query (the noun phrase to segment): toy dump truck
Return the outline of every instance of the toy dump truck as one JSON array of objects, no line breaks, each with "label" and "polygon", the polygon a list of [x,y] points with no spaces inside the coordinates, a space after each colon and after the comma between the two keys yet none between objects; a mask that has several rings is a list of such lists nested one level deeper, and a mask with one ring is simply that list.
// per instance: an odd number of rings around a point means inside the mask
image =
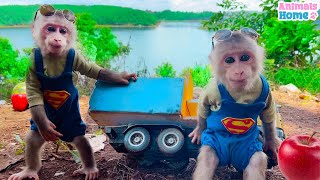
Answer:
[{"label": "toy dump truck", "polygon": [[[193,83],[190,77],[184,78],[140,78],[135,82],[131,82],[128,86],[124,85],[110,84],[99,81],[96,84],[89,103],[90,106],[89,111],[90,116],[95,120],[98,125],[104,127],[106,133],[109,138],[110,145],[118,152],[127,153],[140,160],[140,162],[146,162],[150,163],[158,161],[166,161],[170,168],[179,168],[188,164],[190,158],[196,158],[199,149],[199,145],[192,144],[188,134],[192,132],[196,125],[196,120],[198,100],[193,99]],[[284,138],[280,116],[277,117],[277,130],[279,138]]]}]

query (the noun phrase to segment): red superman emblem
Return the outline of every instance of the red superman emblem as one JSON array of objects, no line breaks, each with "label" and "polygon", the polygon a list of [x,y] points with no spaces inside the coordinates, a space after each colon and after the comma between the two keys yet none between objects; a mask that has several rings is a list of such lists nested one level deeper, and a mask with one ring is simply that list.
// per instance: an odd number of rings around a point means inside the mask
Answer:
[{"label": "red superman emblem", "polygon": [[224,118],[222,121],[223,124],[228,131],[233,134],[243,134],[245,133],[254,125],[255,121],[251,118],[243,118],[243,119],[227,117],[228,118]]},{"label": "red superman emblem", "polygon": [[70,95],[71,94],[64,90],[60,91],[55,91],[45,90],[44,93],[44,98],[54,109],[58,110],[66,101],[69,97]]}]

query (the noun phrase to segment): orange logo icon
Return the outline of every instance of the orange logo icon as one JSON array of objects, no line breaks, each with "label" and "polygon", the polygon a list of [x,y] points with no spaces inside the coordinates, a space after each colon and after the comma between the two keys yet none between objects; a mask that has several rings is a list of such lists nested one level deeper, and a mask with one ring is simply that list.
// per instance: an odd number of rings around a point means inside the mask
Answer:
[{"label": "orange logo icon", "polygon": [[233,134],[243,134],[245,133],[254,125],[255,121],[251,118],[243,118],[243,119],[227,117],[228,118],[224,118],[222,121],[223,124],[228,131]]},{"label": "orange logo icon", "polygon": [[44,93],[44,98],[54,109],[58,110],[66,101],[69,97],[70,95],[71,94],[64,90],[60,91],[55,91],[45,90]]}]

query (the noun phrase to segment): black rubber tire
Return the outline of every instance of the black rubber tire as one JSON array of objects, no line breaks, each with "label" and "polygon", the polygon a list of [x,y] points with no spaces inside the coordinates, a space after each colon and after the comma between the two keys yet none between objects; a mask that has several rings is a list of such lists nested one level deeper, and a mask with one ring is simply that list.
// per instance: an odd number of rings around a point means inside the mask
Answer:
[{"label": "black rubber tire", "polygon": [[176,153],[183,147],[184,143],[184,136],[182,132],[178,129],[174,128],[169,128],[167,129],[166,129],[161,132],[160,133],[157,138],[157,144],[159,148],[160,151],[166,154],[174,154]]},{"label": "black rubber tire", "polygon": [[130,152],[134,152],[134,153],[143,151],[149,146],[150,142],[150,135],[148,131],[145,128],[141,127],[136,127],[131,129],[125,134],[124,141],[124,145],[126,149]]}]

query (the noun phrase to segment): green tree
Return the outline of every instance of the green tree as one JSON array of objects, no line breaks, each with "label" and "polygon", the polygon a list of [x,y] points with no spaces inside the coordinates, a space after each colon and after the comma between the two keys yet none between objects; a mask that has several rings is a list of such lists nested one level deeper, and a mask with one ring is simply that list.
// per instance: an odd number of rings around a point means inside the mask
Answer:
[{"label": "green tree", "polygon": [[116,38],[117,37],[113,35],[110,28],[102,28],[97,32],[99,32],[99,36],[96,39],[94,43],[97,48],[97,53],[96,62],[100,65],[104,67],[110,67],[110,61],[111,59],[119,54],[119,44]]},{"label": "green tree", "polygon": [[262,32],[263,24],[263,17],[261,13],[244,11],[248,7],[242,3],[235,0],[222,0],[222,3],[217,3],[217,6],[221,8],[222,10],[217,13],[214,13],[211,18],[207,21],[203,21],[203,27],[209,30],[218,31],[216,30],[223,29],[229,29],[233,30],[235,29],[239,29],[242,27],[249,27],[256,30],[258,33]]},{"label": "green tree", "polygon": [[24,56],[23,57],[19,57],[18,51],[14,50],[8,39],[1,37],[0,38],[0,74],[8,78],[13,78],[11,77],[18,78],[24,78],[28,69],[29,65],[29,58]]},{"label": "green tree", "polygon": [[110,67],[110,60],[116,56],[120,53],[119,48],[119,44],[116,38],[112,33],[110,28],[95,28],[96,23],[93,19],[91,14],[85,13],[77,14],[77,21],[76,23],[78,31],[78,35],[79,47],[87,58],[94,61],[99,65],[105,67]]}]

